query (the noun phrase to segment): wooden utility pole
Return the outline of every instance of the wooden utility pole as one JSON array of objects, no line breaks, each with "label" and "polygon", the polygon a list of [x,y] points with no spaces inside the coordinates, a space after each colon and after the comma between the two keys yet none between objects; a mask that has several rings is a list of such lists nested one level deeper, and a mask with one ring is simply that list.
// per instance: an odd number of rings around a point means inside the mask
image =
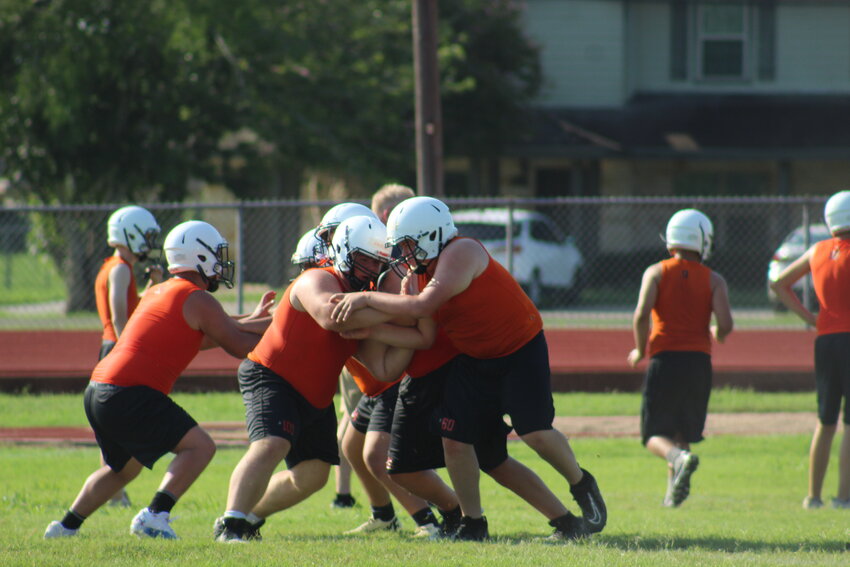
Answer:
[{"label": "wooden utility pole", "polygon": [[442,197],[444,193],[443,175],[442,122],[440,96],[439,73],[437,57],[437,26],[438,0],[413,0],[412,12],[415,85],[417,173],[418,194]]}]

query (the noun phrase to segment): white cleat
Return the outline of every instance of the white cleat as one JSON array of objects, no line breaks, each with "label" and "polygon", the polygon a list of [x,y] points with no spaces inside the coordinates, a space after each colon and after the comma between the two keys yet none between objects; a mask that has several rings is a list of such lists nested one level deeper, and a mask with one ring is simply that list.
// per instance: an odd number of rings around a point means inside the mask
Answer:
[{"label": "white cleat", "polygon": [[152,513],[149,508],[144,508],[132,520],[130,529],[130,533],[139,537],[156,538],[174,540],[179,539],[170,525],[171,519],[168,512]]},{"label": "white cleat", "polygon": [[52,521],[45,530],[44,539],[64,538],[78,535],[78,529],[69,529],[62,525],[61,521]]}]

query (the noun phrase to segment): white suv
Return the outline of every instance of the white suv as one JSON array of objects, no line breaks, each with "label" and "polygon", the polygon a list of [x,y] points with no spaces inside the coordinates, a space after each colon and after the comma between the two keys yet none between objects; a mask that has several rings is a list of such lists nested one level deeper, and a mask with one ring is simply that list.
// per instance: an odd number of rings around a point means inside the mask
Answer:
[{"label": "white suv", "polygon": [[453,211],[452,216],[460,235],[478,239],[496,260],[509,269],[517,281],[521,284],[535,304],[548,303],[568,303],[575,300],[581,291],[583,258],[572,237],[566,236],[550,218],[538,212],[516,209],[512,210],[512,253],[509,259],[507,231],[510,210],[505,208],[473,209]]}]

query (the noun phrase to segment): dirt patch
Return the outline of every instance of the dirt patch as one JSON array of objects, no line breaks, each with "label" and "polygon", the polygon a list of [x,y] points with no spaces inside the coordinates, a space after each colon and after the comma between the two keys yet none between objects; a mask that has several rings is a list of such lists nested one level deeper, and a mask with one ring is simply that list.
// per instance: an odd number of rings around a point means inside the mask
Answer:
[{"label": "dirt patch", "polygon": [[[817,422],[817,415],[813,412],[778,412],[774,413],[715,413],[708,416],[705,432],[705,436],[728,435],[782,435],[808,433],[812,432]],[[604,416],[602,417],[556,417],[554,426],[567,435],[573,437],[640,437],[640,424],[638,416]]]},{"label": "dirt patch", "polygon": [[[814,412],[782,412],[778,413],[755,413],[709,414],[705,432],[706,436],[731,435],[784,435],[809,433],[813,431],[818,419]],[[554,426],[568,436],[574,438],[583,437],[639,437],[639,418],[635,416],[602,416],[598,417],[556,417]],[[62,445],[95,445],[92,431],[86,427],[33,427],[29,428],[0,428],[0,443]],[[247,435],[243,422],[209,422],[201,424],[219,445],[247,445]]]}]

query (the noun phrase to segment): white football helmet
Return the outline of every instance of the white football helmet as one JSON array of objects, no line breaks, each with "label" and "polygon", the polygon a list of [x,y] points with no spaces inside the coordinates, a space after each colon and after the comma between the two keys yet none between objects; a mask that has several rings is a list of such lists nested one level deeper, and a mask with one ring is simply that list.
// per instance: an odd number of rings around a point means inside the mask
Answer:
[{"label": "white football helmet", "polygon": [[317,256],[321,247],[321,242],[316,236],[315,229],[311,229],[302,235],[298,242],[295,250],[291,258],[291,264],[308,266],[306,265],[318,265],[319,262]]},{"label": "white football helmet", "polygon": [[[367,290],[370,283],[375,282],[384,271],[390,259],[389,249],[385,246],[386,236],[386,227],[374,216],[365,216],[361,215],[348,218],[340,223],[336,228],[332,242],[332,249],[335,260],[334,269],[341,276],[346,277],[354,290]],[[374,270],[365,265],[359,257],[359,254],[380,261],[381,265],[379,269]],[[365,279],[358,278],[355,272],[355,268],[366,275]]]},{"label": "white football helmet", "polygon": [[388,218],[387,231],[387,247],[397,246],[404,240],[414,240],[416,248],[413,257],[403,256],[397,261],[412,267],[417,265],[422,261],[436,258],[445,246],[458,232],[447,205],[436,198],[425,196],[418,196],[403,201],[395,207]]},{"label": "white football helmet", "polygon": [[153,215],[147,210],[138,206],[125,206],[113,212],[108,219],[107,228],[108,244],[113,246],[118,245],[126,245],[132,253],[138,255],[142,260],[157,246],[156,242],[161,230]]},{"label": "white football helmet", "polygon": [[700,254],[702,260],[707,260],[711,255],[713,240],[713,226],[709,218],[703,213],[695,209],[684,209],[675,213],[670,219],[667,224],[665,240],[668,249],[672,248],[695,251]]},{"label": "white football helmet", "polygon": [[831,234],[834,235],[839,232],[850,229],[850,191],[846,190],[834,194],[828,200],[825,206],[824,214],[826,222]]},{"label": "white football helmet", "polygon": [[169,232],[163,244],[169,270],[172,274],[189,271],[197,271],[207,283],[208,291],[216,291],[219,281],[229,288],[233,288],[234,263],[229,260],[228,243],[211,224],[201,221],[194,220],[181,223]]}]

